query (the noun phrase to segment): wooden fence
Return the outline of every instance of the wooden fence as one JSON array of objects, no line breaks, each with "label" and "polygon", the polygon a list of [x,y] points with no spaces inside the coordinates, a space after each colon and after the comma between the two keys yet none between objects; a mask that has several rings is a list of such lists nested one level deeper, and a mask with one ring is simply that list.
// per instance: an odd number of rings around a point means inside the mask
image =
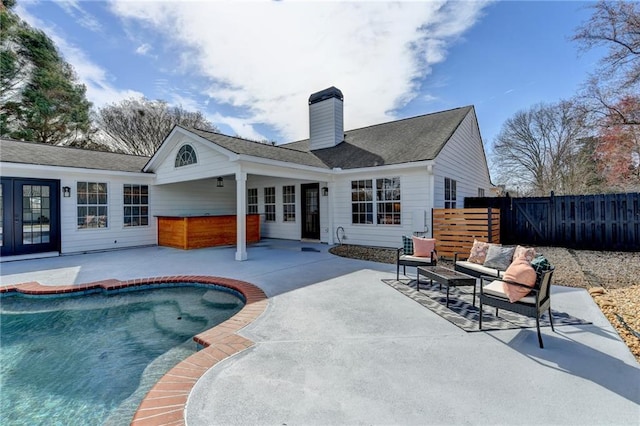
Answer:
[{"label": "wooden fence", "polygon": [[527,244],[541,246],[553,246],[582,249],[624,251],[640,251],[640,193],[569,196],[518,198],[503,197],[497,198],[465,198],[465,207],[474,208],[499,208],[501,213],[500,238],[503,244]]},{"label": "wooden fence", "polygon": [[500,243],[500,210],[496,208],[470,208],[468,209],[433,209],[432,220],[433,236],[436,240],[437,255],[451,260],[456,252],[469,253],[475,239],[496,243]]}]

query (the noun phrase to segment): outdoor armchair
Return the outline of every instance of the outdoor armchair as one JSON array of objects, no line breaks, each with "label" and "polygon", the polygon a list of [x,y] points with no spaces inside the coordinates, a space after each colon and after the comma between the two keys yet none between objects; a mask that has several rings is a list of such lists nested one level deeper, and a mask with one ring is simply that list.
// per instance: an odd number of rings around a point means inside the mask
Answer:
[{"label": "outdoor armchair", "polygon": [[399,280],[399,274],[400,266],[403,266],[403,272],[406,276],[406,266],[418,267],[421,266],[436,266],[437,262],[437,252],[435,249],[431,252],[431,256],[426,257],[404,254],[404,248],[402,247],[397,249],[397,274],[396,279]]},{"label": "outdoor armchair", "polygon": [[[483,305],[488,305],[496,308],[496,316],[498,316],[498,309],[504,309],[523,315],[531,317],[535,317],[539,344],[540,348],[544,348],[540,328],[540,317],[546,311],[548,311],[550,324],[553,332],[554,329],[550,305],[550,288],[554,267],[549,269],[538,273],[534,287],[530,287],[520,283],[512,281],[508,281],[489,276],[482,276],[480,284],[480,303],[479,328],[482,329],[482,321]],[[513,286],[517,286],[525,288],[530,291],[528,295],[515,302],[511,302],[503,290],[503,283]]]}]

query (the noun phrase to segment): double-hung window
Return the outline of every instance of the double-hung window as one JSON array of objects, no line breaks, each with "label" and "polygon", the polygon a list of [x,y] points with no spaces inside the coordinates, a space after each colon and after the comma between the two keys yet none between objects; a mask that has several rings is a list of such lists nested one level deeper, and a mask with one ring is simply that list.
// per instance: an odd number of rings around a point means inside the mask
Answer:
[{"label": "double-hung window", "polygon": [[265,187],[264,190],[265,215],[265,222],[276,222],[276,196],[275,187]]},{"label": "double-hung window", "polygon": [[295,222],[295,185],[288,185],[283,187],[283,222]]},{"label": "double-hung window", "polygon": [[352,214],[352,224],[373,224],[373,190],[372,179],[367,180],[351,181]]},{"label": "double-hung window", "polygon": [[125,184],[123,188],[124,221],[124,227],[139,226],[146,226],[150,223],[148,218],[149,214],[148,208],[149,200],[148,185]]},{"label": "double-hung window", "polygon": [[247,191],[247,214],[257,214],[258,212],[258,189],[256,188],[249,188]]},{"label": "double-hung window", "polygon": [[77,182],[77,225],[78,229],[96,228],[104,228],[108,226],[108,195],[106,182]]},{"label": "double-hung window", "polygon": [[451,208],[452,209],[456,209],[456,181],[450,178],[445,178],[444,183],[444,207],[447,209]]},{"label": "double-hung window", "polygon": [[[359,180],[351,182],[352,214],[352,224],[401,225],[401,200],[400,177],[392,177],[386,178]],[[375,200],[374,197],[374,187],[375,189]]]},{"label": "double-hung window", "polygon": [[399,176],[392,178],[376,179],[377,220],[378,224],[382,224],[401,225],[400,183]]}]

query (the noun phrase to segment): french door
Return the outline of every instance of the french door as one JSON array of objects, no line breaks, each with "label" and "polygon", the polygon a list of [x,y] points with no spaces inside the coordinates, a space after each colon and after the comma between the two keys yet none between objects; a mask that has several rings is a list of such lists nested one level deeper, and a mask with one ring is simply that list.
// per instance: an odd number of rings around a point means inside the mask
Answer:
[{"label": "french door", "polygon": [[302,225],[301,236],[304,239],[320,239],[320,224],[319,201],[319,184],[315,183],[316,184],[301,184],[301,191],[302,195],[301,200]]},{"label": "french door", "polygon": [[2,177],[0,184],[0,251],[2,256],[26,254],[54,251],[60,251],[60,217],[59,197],[60,185],[58,180],[51,180]]}]

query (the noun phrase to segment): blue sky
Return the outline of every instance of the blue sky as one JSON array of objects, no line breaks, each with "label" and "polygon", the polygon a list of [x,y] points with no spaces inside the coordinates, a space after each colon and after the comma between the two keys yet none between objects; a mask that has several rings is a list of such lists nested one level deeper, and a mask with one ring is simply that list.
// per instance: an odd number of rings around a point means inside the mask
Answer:
[{"label": "blue sky", "polygon": [[504,121],[520,110],[541,102],[551,103],[574,96],[604,51],[579,52],[577,44],[570,40],[576,28],[593,13],[586,2],[536,1],[485,2],[481,1],[346,2],[294,1],[273,2],[251,1],[54,1],[19,0],[15,11],[33,26],[46,31],[88,88],[88,99],[98,106],[135,96],[143,96],[202,111],[225,134],[286,142],[308,138],[308,95],[335,84],[345,95],[345,130],[471,104],[476,107],[480,128],[488,153]]}]

